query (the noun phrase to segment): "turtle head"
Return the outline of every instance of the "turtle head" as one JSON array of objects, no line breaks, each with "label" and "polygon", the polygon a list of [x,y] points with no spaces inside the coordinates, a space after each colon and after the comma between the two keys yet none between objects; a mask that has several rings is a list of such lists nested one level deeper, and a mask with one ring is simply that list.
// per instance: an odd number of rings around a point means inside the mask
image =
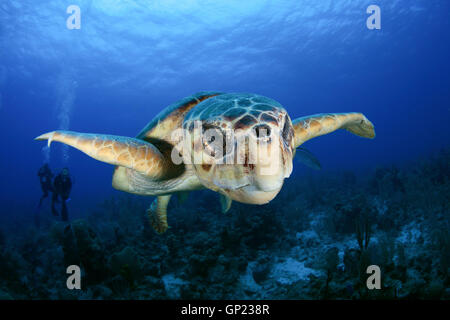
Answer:
[{"label": "turtle head", "polygon": [[205,187],[221,193],[239,202],[254,204],[264,204],[273,199],[281,189],[285,178],[289,177],[292,171],[292,162],[294,150],[294,142],[292,122],[284,108],[274,100],[257,95],[243,94],[224,94],[207,100],[201,103],[186,116],[183,125],[185,136],[185,145],[188,152],[184,154],[185,160],[191,162],[200,181]]}]

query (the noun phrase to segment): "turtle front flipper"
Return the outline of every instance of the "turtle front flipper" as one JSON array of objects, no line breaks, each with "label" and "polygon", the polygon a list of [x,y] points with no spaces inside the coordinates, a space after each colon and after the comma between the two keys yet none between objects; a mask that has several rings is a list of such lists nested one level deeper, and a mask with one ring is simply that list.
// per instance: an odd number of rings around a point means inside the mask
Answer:
[{"label": "turtle front flipper", "polygon": [[151,224],[155,231],[159,234],[161,234],[168,230],[167,215],[167,209],[169,201],[170,201],[171,195],[166,195],[162,196],[158,196],[151,204],[149,209],[147,209],[147,213]]},{"label": "turtle front flipper", "polygon": [[36,140],[48,140],[48,146],[53,141],[61,142],[71,146],[85,153],[94,159],[114,165],[122,166],[136,171],[150,178],[157,179],[163,179],[169,169],[169,162],[165,160],[161,152],[152,144],[139,139],[127,137],[110,135],[80,133],[69,131],[53,131],[37,137]]},{"label": "turtle front flipper", "polygon": [[293,122],[293,126],[295,133],[295,147],[299,146],[305,142],[315,137],[330,133],[339,129],[344,129],[358,136],[366,138],[375,138],[375,132],[373,124],[361,113],[330,113],[328,114],[319,114],[295,119]]},{"label": "turtle front flipper", "polygon": [[232,199],[225,195],[221,194],[220,195],[220,201],[221,209],[222,213],[226,213],[228,212],[230,208],[232,203]]}]

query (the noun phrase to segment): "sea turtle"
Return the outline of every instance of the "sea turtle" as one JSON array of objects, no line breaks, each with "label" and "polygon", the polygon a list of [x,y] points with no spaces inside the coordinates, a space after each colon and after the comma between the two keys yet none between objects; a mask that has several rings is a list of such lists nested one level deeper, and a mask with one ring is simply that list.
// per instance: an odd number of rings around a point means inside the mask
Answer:
[{"label": "sea turtle", "polygon": [[[291,175],[293,159],[298,147],[309,139],[332,132],[338,129],[345,129],[356,135],[367,138],[375,138],[374,125],[362,113],[349,113],[319,114],[298,118],[292,121],[285,109],[277,101],[257,94],[240,93],[201,92],[185,98],[169,106],[157,115],[135,138],[101,134],[90,134],[67,131],[54,131],[38,136],[36,140],[58,141],[78,149],[95,159],[115,165],[111,186],[119,190],[140,195],[157,196],[147,210],[153,227],[160,234],[168,229],[166,210],[170,199],[173,194],[183,195],[187,192],[204,188],[220,193],[222,211],[227,212],[233,200],[250,204],[265,204],[272,200],[279,192],[285,179]],[[253,146],[260,147],[265,153],[252,152]]]}]

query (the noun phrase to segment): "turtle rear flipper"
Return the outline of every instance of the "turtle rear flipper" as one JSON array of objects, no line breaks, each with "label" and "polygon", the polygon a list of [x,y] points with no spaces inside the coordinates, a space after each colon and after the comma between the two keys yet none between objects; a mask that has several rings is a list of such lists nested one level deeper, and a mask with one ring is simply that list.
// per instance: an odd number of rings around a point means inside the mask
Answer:
[{"label": "turtle rear flipper", "polygon": [[295,147],[299,146],[305,142],[315,137],[330,133],[339,129],[344,129],[358,136],[368,138],[375,138],[375,132],[373,124],[361,113],[330,113],[328,114],[318,114],[295,119],[293,122],[293,126],[295,133]]},{"label": "turtle rear flipper", "polygon": [[298,160],[302,163],[311,168],[317,170],[321,170],[321,165],[319,161],[311,152],[306,149],[302,147],[300,147],[296,149],[296,153],[295,155]]},{"label": "turtle rear flipper", "polygon": [[220,195],[220,201],[221,209],[222,213],[226,213],[228,212],[230,208],[232,203],[232,199],[225,195],[221,194]]},{"label": "turtle rear flipper", "polygon": [[165,195],[163,196],[158,196],[151,204],[149,209],[147,209],[147,213],[151,224],[154,229],[158,234],[161,234],[168,230],[167,215],[167,209],[168,205],[171,195]]}]

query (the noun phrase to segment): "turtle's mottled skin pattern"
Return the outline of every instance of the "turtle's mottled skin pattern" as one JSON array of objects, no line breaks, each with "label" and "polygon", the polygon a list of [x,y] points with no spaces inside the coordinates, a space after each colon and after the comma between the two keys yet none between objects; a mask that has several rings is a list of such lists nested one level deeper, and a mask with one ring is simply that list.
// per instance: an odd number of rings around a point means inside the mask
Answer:
[{"label": "turtle's mottled skin pattern", "polygon": [[[269,202],[279,193],[285,179],[291,174],[293,158],[297,147],[312,138],[340,129],[344,129],[356,135],[367,138],[375,138],[375,132],[372,124],[362,113],[347,113],[319,114],[291,120],[285,109],[275,100],[255,94],[240,93],[201,92],[174,103],[165,109],[140,132],[136,138],[99,134],[90,134],[67,131],[55,131],[44,134],[35,139],[39,140],[58,141],[74,147],[100,161],[115,165],[112,184],[114,188],[131,193],[157,196],[148,210],[151,223],[158,233],[165,232],[168,228],[166,212],[171,195],[175,193],[207,188],[220,193],[222,198],[220,202],[224,211],[228,210],[232,200],[252,204],[261,204]],[[243,153],[235,152],[234,148],[224,148],[224,159],[232,158],[239,161],[221,163],[203,148],[205,144],[204,137],[194,137],[187,144],[190,152],[178,149],[178,140],[172,135],[176,130],[184,128],[191,135],[199,120],[203,130],[208,129],[224,132],[232,131],[236,139],[256,139],[257,145],[266,145],[269,152],[266,157],[275,169],[269,174],[261,174],[263,166],[259,159],[255,162],[249,161],[250,154],[246,148]],[[174,151],[181,153],[183,162],[177,164],[170,158]],[[190,161],[194,155],[200,156],[200,163]],[[260,136],[258,132],[267,132],[267,136]],[[230,144],[226,134],[226,145]],[[206,146],[211,149],[207,141]]]},{"label": "turtle's mottled skin pattern", "polygon": [[167,171],[164,162],[163,156],[159,150],[153,145],[146,143],[139,139],[118,136],[98,134],[85,134],[69,131],[57,131],[46,135],[42,135],[41,139],[47,139],[49,146],[53,140],[58,141],[62,141],[78,149],[82,150],[87,154],[93,158],[102,161],[107,161],[111,164],[120,165],[127,168],[131,168],[141,174],[157,179],[165,176]]},{"label": "turtle's mottled skin pattern", "polygon": [[373,124],[363,115],[359,113],[337,113],[333,114],[329,113],[324,113],[296,119],[293,124],[297,126],[295,137],[295,145],[300,145],[312,138],[326,134],[327,134],[339,128],[347,130],[359,136],[367,138],[375,138],[375,132],[373,129]]}]

